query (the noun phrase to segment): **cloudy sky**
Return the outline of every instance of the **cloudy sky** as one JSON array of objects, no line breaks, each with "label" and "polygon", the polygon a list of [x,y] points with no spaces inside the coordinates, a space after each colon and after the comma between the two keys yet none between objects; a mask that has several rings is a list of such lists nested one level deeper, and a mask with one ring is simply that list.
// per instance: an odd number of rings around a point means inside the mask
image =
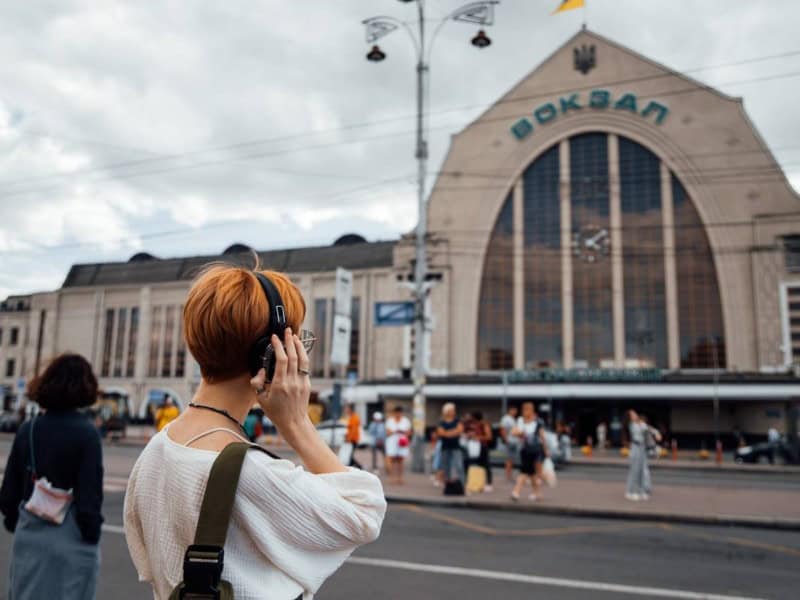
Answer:
[{"label": "cloudy sky", "polygon": [[[380,13],[413,20],[413,6],[392,0],[160,0],[127,1],[93,0],[29,0],[0,6],[0,242],[0,295],[58,288],[72,263],[123,260],[142,249],[161,257],[217,253],[234,241],[262,249],[331,243],[341,233],[357,232],[371,240],[392,238],[412,227],[416,219],[414,177],[414,74],[411,48],[399,31],[381,43],[389,58],[379,65],[366,62],[362,20]],[[800,185],[800,111],[793,108],[800,93],[800,47],[795,26],[800,20],[800,1],[788,0],[589,0],[588,17],[590,28],[667,65],[745,99],[746,108],[797,189]],[[474,26],[451,22],[438,38],[432,62],[431,125],[432,171],[441,163],[449,138],[580,28],[581,10],[549,17],[558,0],[502,0],[490,32],[495,44],[481,52],[469,45]],[[463,3],[457,0],[427,0],[430,19],[440,19]],[[716,66],[760,57],[775,57],[730,67]]]}]

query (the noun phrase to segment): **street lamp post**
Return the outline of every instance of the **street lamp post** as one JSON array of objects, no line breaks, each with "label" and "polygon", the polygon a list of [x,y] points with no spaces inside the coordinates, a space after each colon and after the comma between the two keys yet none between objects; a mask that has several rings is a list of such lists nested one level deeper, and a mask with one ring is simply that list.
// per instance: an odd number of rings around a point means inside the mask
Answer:
[{"label": "street lamp post", "polygon": [[[426,89],[430,55],[434,40],[446,22],[458,21],[476,24],[482,26],[492,25],[494,21],[494,5],[498,4],[500,0],[488,0],[468,3],[455,10],[440,21],[429,41],[426,37],[425,0],[399,0],[405,3],[416,2],[418,13],[418,32],[416,36],[408,23],[389,16],[378,16],[363,20],[366,30],[366,42],[372,46],[366,58],[372,62],[380,62],[387,57],[375,42],[402,27],[409,34],[417,54],[416,121],[416,149],[415,154],[418,164],[417,182],[418,192],[418,222],[416,228],[414,282],[415,320],[415,357],[412,370],[414,388],[413,411],[414,440],[412,448],[412,471],[425,472],[424,448],[425,444],[425,401],[424,390],[426,371],[425,341],[426,331],[426,297],[430,288],[426,283],[427,260],[426,253],[427,217],[425,188],[427,172],[428,146],[425,133]],[[471,41],[476,48],[484,48],[492,44],[490,39],[481,28]]]}]

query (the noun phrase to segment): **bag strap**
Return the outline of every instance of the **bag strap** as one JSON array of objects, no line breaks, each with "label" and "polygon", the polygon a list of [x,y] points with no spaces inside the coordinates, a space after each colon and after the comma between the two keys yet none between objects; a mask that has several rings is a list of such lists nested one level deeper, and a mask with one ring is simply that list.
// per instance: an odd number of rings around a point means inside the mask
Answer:
[{"label": "bag strap", "polygon": [[184,576],[179,598],[219,598],[224,562],[224,548],[243,463],[247,451],[252,449],[261,451],[273,458],[278,459],[276,455],[259,446],[241,442],[228,444],[219,454],[212,465],[202,503],[193,543],[186,551],[184,558]]},{"label": "bag strap", "polygon": [[35,462],[34,441],[34,425],[36,420],[36,416],[34,415],[31,420],[29,431],[29,440],[31,477],[35,482],[36,476],[36,466]]}]

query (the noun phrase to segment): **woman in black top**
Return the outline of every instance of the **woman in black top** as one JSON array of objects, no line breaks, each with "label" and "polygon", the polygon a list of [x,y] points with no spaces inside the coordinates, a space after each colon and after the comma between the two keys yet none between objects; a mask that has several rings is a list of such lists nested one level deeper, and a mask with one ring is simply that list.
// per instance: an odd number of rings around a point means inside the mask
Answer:
[{"label": "woman in black top", "polygon": [[[15,438],[8,460],[0,493],[0,507],[6,528],[15,534],[12,550],[8,597],[18,600],[49,598],[81,600],[94,598],[99,559],[98,545],[103,518],[101,514],[103,469],[101,440],[93,424],[88,417],[76,410],[94,404],[97,394],[97,381],[88,362],[80,355],[62,355],[53,361],[41,376],[32,381],[28,390],[28,397],[39,404],[45,413],[22,424]],[[53,487],[72,491],[72,500],[63,522],[59,525],[38,517],[23,507],[33,494],[33,475],[40,480],[46,479]],[[33,457],[31,451],[31,438],[33,442]]]},{"label": "woman in black top", "polygon": [[439,424],[437,430],[438,437],[441,441],[441,458],[440,462],[441,468],[441,478],[444,483],[463,480],[462,468],[463,464],[462,452],[460,446],[460,437],[463,432],[463,427],[456,415],[455,403],[448,403],[443,406],[442,413],[442,419]]}]

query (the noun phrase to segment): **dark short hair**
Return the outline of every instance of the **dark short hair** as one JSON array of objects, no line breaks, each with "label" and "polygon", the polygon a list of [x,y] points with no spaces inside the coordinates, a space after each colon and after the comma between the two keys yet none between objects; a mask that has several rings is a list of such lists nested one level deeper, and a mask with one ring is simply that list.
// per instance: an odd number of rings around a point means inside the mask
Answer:
[{"label": "dark short hair", "polygon": [[28,388],[28,397],[39,404],[44,410],[67,410],[91,406],[97,400],[98,383],[91,366],[85,358],[77,354],[64,354],[54,359],[41,374],[31,381]]},{"label": "dark short hair", "polygon": [[403,408],[401,405],[397,405],[393,408],[393,412],[403,412]]}]

